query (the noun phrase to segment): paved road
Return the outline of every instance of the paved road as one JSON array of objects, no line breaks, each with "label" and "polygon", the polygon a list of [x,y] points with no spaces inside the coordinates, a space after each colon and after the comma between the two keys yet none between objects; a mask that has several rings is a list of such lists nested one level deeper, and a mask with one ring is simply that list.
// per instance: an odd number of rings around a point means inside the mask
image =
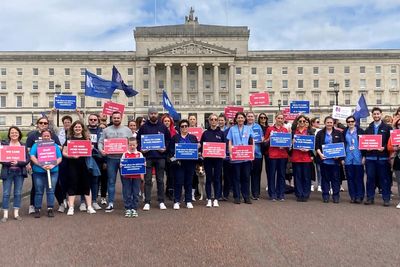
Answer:
[{"label": "paved road", "polygon": [[[167,202],[168,210],[160,211],[153,202],[152,210],[148,212],[139,211],[139,218],[124,219],[120,193],[117,197],[116,210],[109,215],[103,212],[93,215],[77,212],[74,216],[68,217],[64,214],[58,214],[52,219],[43,216],[39,219],[35,219],[25,214],[28,206],[28,199],[24,200],[23,206],[24,213],[22,222],[11,220],[4,224],[0,224],[0,257],[2,266],[128,266],[315,266],[399,266],[400,211],[393,206],[384,208],[380,199],[374,206],[350,204],[346,192],[342,194],[341,204],[325,204],[320,201],[320,194],[315,192],[308,203],[297,203],[292,195],[284,202],[273,202],[263,199],[256,201],[251,205],[235,205],[230,202],[222,202],[220,208],[206,209],[204,201],[197,201],[193,210],[182,209],[178,211],[172,210],[172,202]],[[399,201],[396,195],[393,202]]]}]

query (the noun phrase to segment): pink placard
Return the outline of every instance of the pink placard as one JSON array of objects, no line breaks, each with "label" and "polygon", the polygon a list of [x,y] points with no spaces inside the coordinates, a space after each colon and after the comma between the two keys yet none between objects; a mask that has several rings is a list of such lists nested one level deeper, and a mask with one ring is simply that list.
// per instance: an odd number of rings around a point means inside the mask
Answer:
[{"label": "pink placard", "polygon": [[106,154],[121,154],[127,151],[128,144],[127,139],[128,138],[114,138],[110,139],[105,139],[104,142],[104,150]]},{"label": "pink placard", "polygon": [[196,136],[196,137],[199,142],[203,133],[203,129],[200,127],[189,127],[188,130],[189,133]]},{"label": "pink placard", "polygon": [[253,146],[251,145],[241,145],[239,146],[233,146],[232,149],[232,153],[230,156],[232,161],[245,160],[254,160],[254,155]]},{"label": "pink placard", "polygon": [[56,162],[57,161],[56,148],[53,144],[52,146],[38,146],[37,149],[37,158],[39,163],[42,164],[48,164],[52,162]]},{"label": "pink placard", "polygon": [[104,103],[103,111],[102,113],[106,115],[110,115],[111,116],[113,112],[118,111],[122,114],[124,114],[125,105],[116,103],[114,102],[108,101]]},{"label": "pink placard", "polygon": [[269,94],[267,93],[253,93],[255,94],[251,94],[249,100],[251,106],[266,106],[270,105]]},{"label": "pink placard", "polygon": [[25,162],[26,160],[26,151],[25,146],[2,146],[0,149],[0,161],[3,162],[20,161]]},{"label": "pink placard", "polygon": [[296,119],[296,118],[299,114],[290,113],[290,108],[288,107],[286,108],[284,108],[283,111],[284,119],[288,121],[292,121]]},{"label": "pink placard", "polygon": [[92,154],[92,148],[91,141],[89,140],[68,140],[67,143],[67,152],[68,156],[86,157],[90,157]]},{"label": "pink placard", "polygon": [[392,130],[390,134],[391,141],[392,145],[396,145],[400,146],[400,129],[394,129],[396,130]]},{"label": "pink placard", "polygon": [[382,148],[382,136],[380,135],[360,135],[359,138],[359,149],[361,150],[378,149]]},{"label": "pink placard", "polygon": [[244,108],[243,107],[233,106],[228,106],[224,108],[224,113],[226,118],[229,119],[233,119],[235,116],[237,112],[243,112],[244,110]]},{"label": "pink placard", "polygon": [[226,156],[226,143],[216,142],[204,142],[203,145],[203,149],[202,156],[205,158],[225,158]]}]

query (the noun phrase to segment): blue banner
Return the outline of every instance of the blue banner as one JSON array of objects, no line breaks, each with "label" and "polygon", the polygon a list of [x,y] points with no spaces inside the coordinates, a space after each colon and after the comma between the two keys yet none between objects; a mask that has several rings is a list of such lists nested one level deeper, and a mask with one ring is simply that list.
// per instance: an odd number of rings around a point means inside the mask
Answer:
[{"label": "blue banner", "polygon": [[163,89],[163,106],[168,112],[171,117],[175,120],[180,120],[181,116],[177,112],[170,101],[166,92]]},{"label": "blue banner", "polygon": [[197,160],[198,158],[198,144],[196,143],[176,143],[175,146],[175,158],[179,160]]},{"label": "blue banner", "polygon": [[254,136],[254,142],[257,143],[261,143],[262,141],[262,129],[257,128],[253,128]]},{"label": "blue banner", "polygon": [[273,147],[286,147],[290,148],[292,143],[292,137],[290,133],[271,132],[270,139],[270,146]]},{"label": "blue banner", "polygon": [[121,175],[127,175],[144,174],[146,173],[145,162],[145,158],[128,158],[124,159],[121,159]]},{"label": "blue banner", "polygon": [[310,113],[310,102],[308,101],[292,101],[290,104],[290,113],[296,114],[301,113],[306,114]]},{"label": "blue banner", "polygon": [[164,134],[147,134],[141,136],[141,150],[154,150],[165,149],[165,145]]},{"label": "blue banner", "polygon": [[333,158],[344,157],[346,156],[345,151],[344,143],[342,142],[340,143],[334,143],[323,145],[322,146],[322,151],[325,158],[329,159]]},{"label": "blue banner", "polygon": [[77,97],[74,95],[56,95],[55,97],[54,106],[57,109],[76,110],[76,105]]},{"label": "blue banner", "polygon": [[85,73],[85,96],[90,96],[98,98],[102,98],[111,99],[114,91],[119,85],[118,83],[106,80],[105,80],[94,74],[86,70]]},{"label": "blue banner", "polygon": [[315,146],[315,136],[313,135],[294,135],[294,138],[293,149],[303,149],[314,150]]}]

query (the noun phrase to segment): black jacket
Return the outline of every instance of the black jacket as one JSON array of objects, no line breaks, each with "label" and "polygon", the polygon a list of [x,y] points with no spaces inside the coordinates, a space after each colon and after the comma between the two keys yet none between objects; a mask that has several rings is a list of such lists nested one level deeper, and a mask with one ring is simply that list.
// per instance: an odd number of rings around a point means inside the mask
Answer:
[{"label": "black jacket", "polygon": [[171,139],[171,135],[170,132],[166,126],[159,121],[156,122],[158,123],[151,123],[148,119],[145,124],[141,126],[137,134],[138,148],[139,152],[141,149],[141,137],[142,135],[151,134],[163,134],[164,136],[165,145],[166,151],[162,153],[158,152],[160,151],[152,150],[145,153],[144,152],[144,157],[149,158],[163,158],[165,159],[167,155],[167,151],[170,144]]},{"label": "black jacket", "polygon": [[[387,146],[390,136],[390,130],[392,130],[392,127],[382,121],[378,128],[378,134],[382,135],[382,145],[385,149],[383,151],[373,150],[364,150],[363,152],[363,156],[368,157],[389,157],[389,152],[387,148]],[[374,135],[374,122],[371,122],[367,128],[366,129],[364,134]]]},{"label": "black jacket", "polygon": [[[175,155],[175,145],[176,143],[180,143],[180,138],[181,136],[179,132],[178,134],[177,134],[173,136],[169,145],[168,153],[170,157],[174,157]],[[188,137],[191,143],[198,143],[197,137],[195,135],[189,134],[188,133]]]},{"label": "black jacket", "polygon": [[223,131],[222,132],[218,126],[215,130],[214,130],[209,127],[206,131],[203,132],[202,136],[200,141],[201,145],[200,151],[202,151],[204,141],[205,142],[220,142],[225,143],[226,141],[225,135]]},{"label": "black jacket", "polygon": [[[20,142],[22,146],[25,146],[26,161],[19,161],[16,166],[20,168],[22,176],[25,177],[27,177],[27,173],[26,166],[30,161],[30,157],[26,145],[21,142]],[[0,173],[1,179],[3,179],[7,178],[11,164],[10,162],[1,162],[2,164],[1,175]],[[4,141],[0,143],[3,145],[9,145],[9,141]]]},{"label": "black jacket", "polygon": [[[322,146],[323,145],[325,144],[325,140],[326,128],[324,128],[317,133],[315,142],[316,142],[315,146],[315,150],[319,149],[322,151],[323,151]],[[334,128],[333,127],[332,134],[332,143],[339,143],[343,142],[344,144],[344,137],[342,132]],[[320,158],[318,154],[319,153],[315,153],[317,154],[316,159],[317,157],[317,162],[320,162]]]}]

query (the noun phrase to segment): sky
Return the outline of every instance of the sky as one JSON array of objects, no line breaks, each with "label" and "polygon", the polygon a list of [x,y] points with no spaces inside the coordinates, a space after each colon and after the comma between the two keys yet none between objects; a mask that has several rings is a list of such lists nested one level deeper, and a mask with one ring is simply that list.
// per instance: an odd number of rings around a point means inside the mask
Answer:
[{"label": "sky", "polygon": [[135,45],[133,34],[135,27],[183,24],[185,16],[189,13],[190,7],[193,7],[200,24],[236,26],[248,26],[250,30],[249,50],[321,50],[344,49],[400,49],[400,0],[232,0],[82,0],[78,1],[64,0],[3,0],[0,4],[0,51],[135,51]]}]

